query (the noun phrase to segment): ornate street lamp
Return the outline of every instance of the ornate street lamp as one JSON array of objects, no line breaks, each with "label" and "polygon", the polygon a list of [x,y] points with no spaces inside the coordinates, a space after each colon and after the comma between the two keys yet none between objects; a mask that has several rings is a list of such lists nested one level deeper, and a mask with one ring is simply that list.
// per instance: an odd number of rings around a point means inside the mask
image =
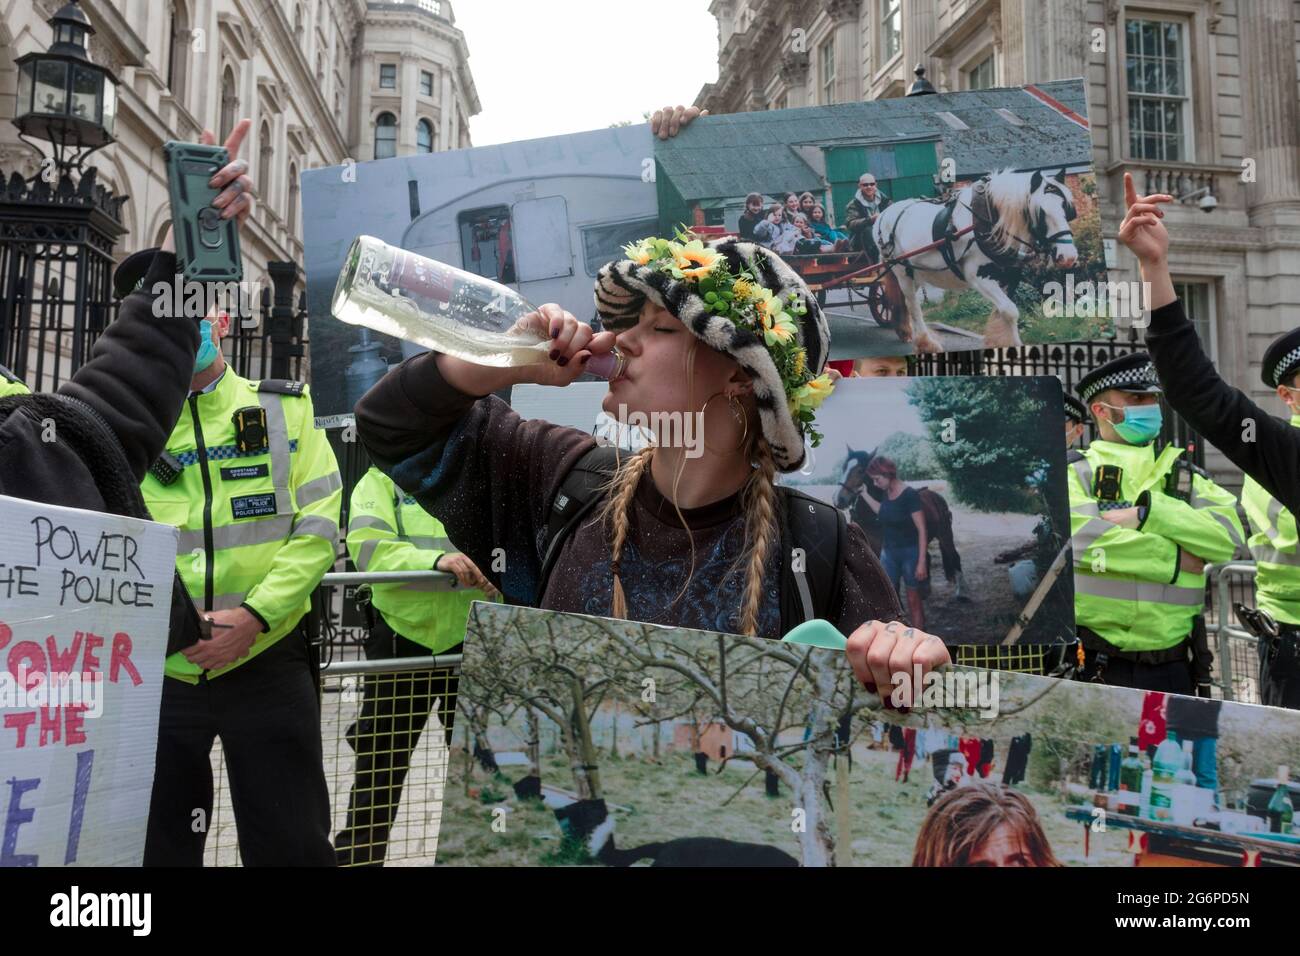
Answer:
[{"label": "ornate street lamp", "polygon": [[[124,232],[120,211],[125,200],[97,182],[97,168],[84,166],[89,155],[113,142],[118,101],[115,76],[89,59],[85,42],[93,29],[76,1],[61,7],[50,20],[54,41],[47,51],[30,53],[14,61],[19,75],[13,121],[23,141],[43,159],[39,173],[28,179],[19,171],[0,172],[0,361],[38,390],[54,389],[84,362],[95,339],[117,313],[110,290],[114,247]],[[53,148],[52,164],[38,141],[49,142]]]},{"label": "ornate street lamp", "polygon": [[58,10],[48,22],[53,29],[54,42],[45,53],[28,53],[14,62],[19,71],[18,90],[14,122],[23,136],[50,142],[54,147],[56,164],[73,166],[72,155],[78,153],[75,164],[79,168],[88,154],[113,142],[117,107],[116,78],[107,70],[91,62],[86,49],[87,36],[95,32],[76,0]]}]

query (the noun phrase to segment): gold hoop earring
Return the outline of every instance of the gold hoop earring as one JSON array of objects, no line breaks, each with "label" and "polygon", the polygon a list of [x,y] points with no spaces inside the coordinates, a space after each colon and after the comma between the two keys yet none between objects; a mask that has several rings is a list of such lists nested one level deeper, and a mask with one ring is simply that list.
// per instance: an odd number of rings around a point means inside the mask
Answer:
[{"label": "gold hoop earring", "polygon": [[[743,405],[738,401],[735,394],[727,395],[730,410],[733,417],[743,428],[741,439],[735,448],[724,452],[709,446],[708,442],[702,439],[702,443],[706,449],[715,454],[732,454],[741,450],[745,447],[748,435],[748,417],[744,413]],[[712,400],[725,393],[718,392],[708,398],[700,410],[701,422],[707,409]]]}]

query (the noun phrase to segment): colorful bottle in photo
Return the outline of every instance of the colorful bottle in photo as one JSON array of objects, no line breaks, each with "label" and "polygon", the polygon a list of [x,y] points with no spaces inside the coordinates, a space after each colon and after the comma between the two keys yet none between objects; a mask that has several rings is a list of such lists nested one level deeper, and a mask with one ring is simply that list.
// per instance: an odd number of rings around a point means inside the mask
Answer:
[{"label": "colorful bottle in photo", "polygon": [[1270,832],[1282,834],[1291,834],[1293,818],[1293,807],[1289,787],[1289,768],[1283,764],[1277,768],[1277,786],[1267,806],[1267,814]]},{"label": "colorful bottle in photo", "polygon": [[1152,767],[1152,776],[1149,819],[1168,822],[1172,821],[1173,792],[1177,782],[1176,777],[1182,766],[1183,754],[1175,734],[1170,733],[1157,748]]},{"label": "colorful bottle in photo", "polygon": [[[1119,790],[1127,792],[1131,799],[1138,800],[1143,788],[1144,767],[1139,755],[1136,736],[1129,740],[1128,754],[1121,763]],[[1137,815],[1139,811],[1139,805],[1135,803],[1121,804],[1120,812],[1131,815]]]}]

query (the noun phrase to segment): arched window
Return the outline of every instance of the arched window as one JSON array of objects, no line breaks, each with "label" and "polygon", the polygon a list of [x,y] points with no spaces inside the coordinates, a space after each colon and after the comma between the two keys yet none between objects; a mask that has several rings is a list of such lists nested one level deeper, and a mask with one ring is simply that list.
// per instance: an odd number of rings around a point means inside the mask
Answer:
[{"label": "arched window", "polygon": [[384,112],[377,117],[375,127],[375,159],[384,159],[396,156],[397,130],[396,119],[392,113]]},{"label": "arched window", "polygon": [[290,236],[296,237],[298,220],[298,208],[300,195],[298,169],[296,164],[291,164],[289,171],[289,183],[287,217],[287,225]]},{"label": "arched window", "polygon": [[228,65],[223,72],[221,86],[220,117],[220,126],[218,132],[218,139],[224,141],[224,137],[228,136],[235,124],[239,102],[237,94],[236,80],[233,68]]},{"label": "arched window", "polygon": [[421,119],[417,125],[417,152],[422,153],[430,153],[434,151],[434,133],[432,123],[426,119]]},{"label": "arched window", "polygon": [[269,202],[271,191],[271,161],[273,150],[271,139],[271,127],[268,121],[264,120],[260,126],[259,143],[258,179],[255,184],[258,194]]},{"label": "arched window", "polygon": [[166,81],[173,97],[179,102],[184,103],[191,35],[188,11],[184,0],[170,0],[168,14]]}]

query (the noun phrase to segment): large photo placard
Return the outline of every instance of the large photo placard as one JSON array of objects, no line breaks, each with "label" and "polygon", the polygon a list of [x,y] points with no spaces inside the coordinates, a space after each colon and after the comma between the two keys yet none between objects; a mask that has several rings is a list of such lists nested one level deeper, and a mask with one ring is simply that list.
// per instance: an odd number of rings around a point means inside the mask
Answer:
[{"label": "large photo placard", "polygon": [[142,860],[152,786],[177,534],[174,528],[148,521],[46,505],[0,496],[0,823],[3,834],[0,866],[139,866]]},{"label": "large photo placard", "polygon": [[917,706],[904,716],[856,683],[842,651],[478,602],[471,613],[437,855],[438,865],[967,866],[1300,865],[1300,837],[1291,826],[1291,806],[1300,794],[1286,773],[1300,757],[1300,716],[1291,711],[1019,674],[953,667],[920,682]]},{"label": "large photo placard", "polygon": [[795,268],[825,304],[831,328],[832,359],[1004,347],[1105,337],[1111,325],[1108,299],[1098,308],[1096,284],[1106,277],[1084,81],[1079,79],[1014,87],[702,117],[673,139],[655,142],[661,231],[670,234],[681,225],[710,236],[733,236],[767,246]]}]

